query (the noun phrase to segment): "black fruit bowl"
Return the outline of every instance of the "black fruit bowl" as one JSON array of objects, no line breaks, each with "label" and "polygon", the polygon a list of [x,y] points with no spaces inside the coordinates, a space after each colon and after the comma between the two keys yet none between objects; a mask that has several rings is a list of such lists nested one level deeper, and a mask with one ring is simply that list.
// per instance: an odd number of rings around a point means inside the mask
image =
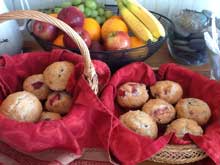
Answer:
[{"label": "black fruit bowl", "polygon": [[[127,49],[123,50],[111,51],[90,51],[91,58],[93,59],[97,59],[103,61],[108,64],[108,65],[113,72],[119,68],[125,65],[130,63],[139,61],[143,61],[150,57],[151,56],[158,50],[159,50],[166,40],[168,35],[168,32],[173,28],[173,24],[171,20],[164,16],[160,14],[153,12],[152,12],[159,20],[163,25],[165,29],[166,33],[166,37],[162,37],[156,42],[148,42],[143,46],[136,48]],[[26,25],[28,31],[35,39],[41,46],[41,47],[47,51],[49,51],[54,48],[60,48],[67,49],[64,47],[62,47],[55,45],[52,43],[41,39],[35,35],[33,33],[31,29],[31,21],[30,19],[27,23],[27,27]],[[74,52],[79,53],[79,51],[74,49],[68,49]]]}]

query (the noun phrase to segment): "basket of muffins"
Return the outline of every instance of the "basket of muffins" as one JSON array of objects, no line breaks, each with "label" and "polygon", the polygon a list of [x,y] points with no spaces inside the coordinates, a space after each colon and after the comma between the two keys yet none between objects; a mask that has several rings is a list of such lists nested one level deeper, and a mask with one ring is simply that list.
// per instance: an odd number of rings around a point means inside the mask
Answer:
[{"label": "basket of muffins", "polygon": [[[72,153],[68,155],[69,159],[64,161],[69,163],[75,159],[80,157],[83,153],[84,148],[99,147],[102,145],[91,139],[96,138],[92,125],[94,119],[99,113],[99,109],[103,108],[99,100],[98,94],[107,83],[110,78],[110,71],[107,65],[100,61],[90,59],[90,55],[87,47],[85,43],[81,38],[71,27],[59,20],[46,14],[36,11],[29,10],[27,11],[16,11],[5,13],[0,15],[0,21],[4,21],[12,19],[34,19],[46,22],[58,27],[69,35],[76,43],[81,51],[82,56],[63,49],[55,49],[50,52],[33,52],[20,54],[12,56],[6,55],[2,55],[0,59],[0,141],[7,144],[14,149],[26,153],[36,153],[46,151],[50,149],[60,149],[64,152],[61,157],[66,155],[67,151]],[[61,159],[57,155],[53,160]],[[90,106],[92,103],[93,107]]]},{"label": "basket of muffins", "polygon": [[[181,164],[190,163],[201,160],[209,156],[216,163],[219,159],[219,154],[220,150],[215,148],[219,145],[216,139],[220,137],[219,131],[220,127],[218,115],[219,113],[217,101],[218,99],[211,96],[219,96],[219,92],[220,87],[218,83],[182,67],[175,64],[164,64],[155,72],[147,65],[143,63],[134,63],[118,70],[112,77],[108,85],[104,91],[101,98],[104,104],[108,107],[109,111],[114,117],[112,124],[112,131],[108,142],[110,145],[109,150],[114,161],[124,164],[137,164],[147,160],[163,163],[174,164]],[[132,154],[132,159],[129,158]]]}]

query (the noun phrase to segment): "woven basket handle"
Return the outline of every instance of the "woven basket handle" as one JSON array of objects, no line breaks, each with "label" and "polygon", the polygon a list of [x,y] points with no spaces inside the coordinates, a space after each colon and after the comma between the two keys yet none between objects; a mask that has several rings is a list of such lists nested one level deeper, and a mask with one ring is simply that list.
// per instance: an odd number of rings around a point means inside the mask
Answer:
[{"label": "woven basket handle", "polygon": [[40,21],[52,24],[53,25],[60,29],[64,32],[70,37],[72,38],[72,39],[77,45],[84,59],[84,75],[90,86],[96,95],[98,92],[98,77],[95,71],[95,69],[93,65],[91,60],[89,51],[86,44],[80,36],[68,25],[62,21],[49,15],[37,11],[31,10],[17,10],[19,11],[14,11],[6,13],[0,14],[0,23],[8,20],[15,19],[31,19]]}]

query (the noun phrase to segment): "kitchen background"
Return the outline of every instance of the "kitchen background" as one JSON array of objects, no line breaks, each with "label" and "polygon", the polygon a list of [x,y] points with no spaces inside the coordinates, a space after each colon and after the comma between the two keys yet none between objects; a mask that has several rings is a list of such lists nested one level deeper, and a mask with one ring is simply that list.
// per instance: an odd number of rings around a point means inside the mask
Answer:
[{"label": "kitchen background", "polygon": [[[186,8],[195,10],[200,11],[204,9],[210,10],[215,12],[218,17],[220,16],[220,9],[219,0],[152,0],[136,0],[141,3],[148,9],[162,14],[172,19],[175,14],[182,9]],[[60,4],[66,0],[43,0],[39,1],[33,0],[22,0],[24,1],[28,1],[29,4],[31,9],[40,9],[44,8],[53,7]],[[7,5],[10,10],[17,9],[21,9],[20,0],[6,0]],[[114,0],[98,0],[96,1],[102,2],[106,4],[115,4]]]}]

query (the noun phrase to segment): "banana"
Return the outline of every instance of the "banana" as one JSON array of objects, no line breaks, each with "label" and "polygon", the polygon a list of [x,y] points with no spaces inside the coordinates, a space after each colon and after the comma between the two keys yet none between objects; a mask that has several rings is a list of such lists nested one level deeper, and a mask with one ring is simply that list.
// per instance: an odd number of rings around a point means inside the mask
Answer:
[{"label": "banana", "polygon": [[160,37],[165,37],[165,31],[163,26],[157,18],[150,12],[145,8],[139,4],[134,0],[122,0],[123,4],[127,7],[130,12],[131,12],[147,27],[154,37],[158,39]]},{"label": "banana", "polygon": [[151,33],[139,19],[134,15],[124,6],[120,0],[116,0],[120,13],[123,19],[129,27],[134,34],[140,39],[146,42],[146,41],[151,40],[152,42],[153,38],[153,35]]}]

